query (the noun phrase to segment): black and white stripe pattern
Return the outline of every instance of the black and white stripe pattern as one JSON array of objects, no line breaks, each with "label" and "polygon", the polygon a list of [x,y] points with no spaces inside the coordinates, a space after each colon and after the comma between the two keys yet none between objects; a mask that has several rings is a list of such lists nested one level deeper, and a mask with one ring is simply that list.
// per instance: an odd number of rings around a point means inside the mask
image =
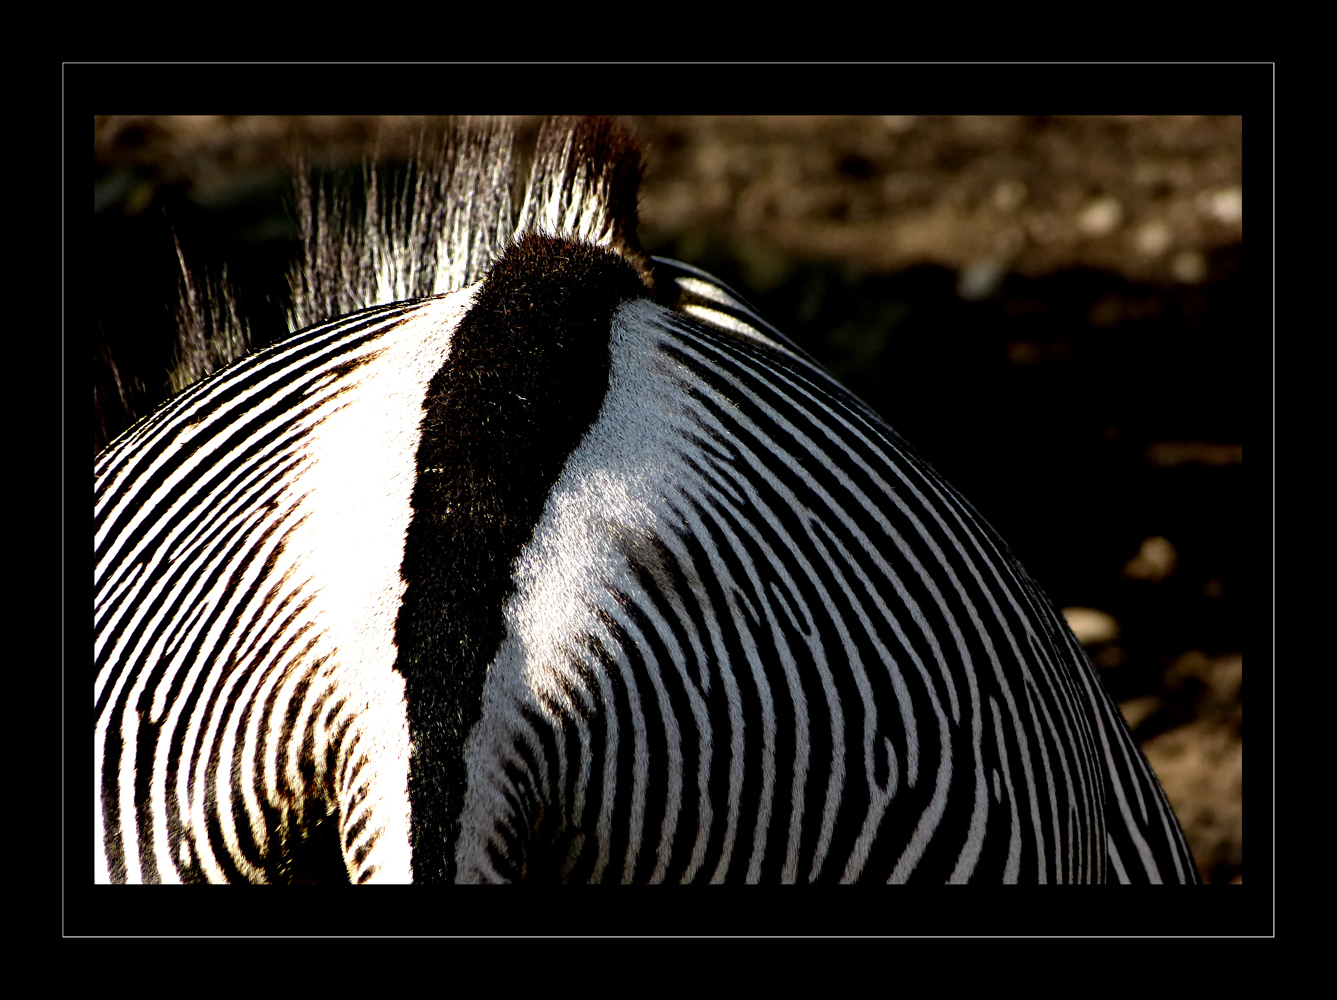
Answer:
[{"label": "black and white stripe pattern", "polygon": [[[242,361],[185,392],[106,451],[95,469],[95,627],[98,811],[106,842],[99,854],[99,876],[132,880],[275,880],[330,811],[340,818],[334,858],[346,840],[355,880],[381,869],[408,877],[407,851],[386,862],[377,850],[407,837],[407,803],[385,801],[378,775],[390,766],[401,783],[409,742],[402,716],[403,684],[394,673],[393,623],[403,587],[399,578],[418,424],[397,393],[421,391],[448,353],[448,330],[466,308],[466,292],[446,299],[374,309],[300,334],[275,349]],[[366,814],[375,816],[379,828],[357,827]]]},{"label": "black and white stripe pattern", "polygon": [[438,296],[373,307],[308,329],[193,386],[113,444],[97,462],[95,494],[96,877],[101,881],[987,881],[1197,881],[1192,861],[1162,791],[1062,618],[981,518],[883,423],[726,288],[693,267],[641,256],[634,239],[634,154],[615,130],[601,123],[558,123],[546,129],[519,221],[489,236],[505,253],[448,281]]}]

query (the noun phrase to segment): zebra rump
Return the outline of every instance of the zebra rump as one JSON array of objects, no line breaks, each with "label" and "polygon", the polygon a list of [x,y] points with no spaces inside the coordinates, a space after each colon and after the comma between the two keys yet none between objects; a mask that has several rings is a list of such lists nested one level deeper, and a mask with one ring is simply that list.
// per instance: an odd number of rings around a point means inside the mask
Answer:
[{"label": "zebra rump", "polygon": [[518,159],[505,122],[460,123],[398,191],[368,186],[364,212],[298,181],[305,258],[293,273],[292,336],[233,361],[243,330],[223,290],[187,282],[180,381],[196,380],[109,445],[95,461],[95,880],[102,882],[725,882],[1197,882],[1196,869],[1162,790],[1065,621],[982,518],[882,421],[716,279],[687,265],[645,255],[635,237],[640,155],[626,131],[606,119],[545,121],[518,209],[511,200]]}]

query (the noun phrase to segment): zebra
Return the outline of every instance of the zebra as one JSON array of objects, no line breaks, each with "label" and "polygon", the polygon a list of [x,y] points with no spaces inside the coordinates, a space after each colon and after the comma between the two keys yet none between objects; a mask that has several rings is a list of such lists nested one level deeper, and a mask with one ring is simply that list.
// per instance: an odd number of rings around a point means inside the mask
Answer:
[{"label": "zebra", "polygon": [[[1198,882],[1194,861],[1163,791],[1065,620],[988,524],[892,429],[726,285],[690,265],[646,254],[635,236],[641,153],[625,126],[598,118],[545,120],[517,210],[510,197],[520,161],[505,121],[462,122],[398,193],[368,185],[365,217],[305,186],[297,193],[307,257],[293,272],[292,335],[204,375],[112,442],[94,462],[95,882]],[[196,375],[209,370],[199,333],[210,295],[183,312]]]}]

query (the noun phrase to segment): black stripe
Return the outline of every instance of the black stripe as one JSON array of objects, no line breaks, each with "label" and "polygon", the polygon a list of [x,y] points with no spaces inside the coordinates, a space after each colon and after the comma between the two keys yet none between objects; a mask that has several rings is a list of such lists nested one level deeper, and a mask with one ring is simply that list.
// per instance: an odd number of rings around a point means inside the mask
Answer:
[{"label": "black stripe", "polygon": [[566,460],[597,415],[608,387],[608,338],[612,314],[620,302],[647,294],[635,271],[611,252],[552,237],[527,235],[493,266],[455,335],[450,356],[429,386],[402,574],[407,586],[396,627],[397,668],[405,677],[412,756],[409,783],[415,880],[451,880],[465,784],[464,740],[480,714],[484,673],[504,638],[503,604],[513,589],[512,564],[540,518],[545,501]]}]

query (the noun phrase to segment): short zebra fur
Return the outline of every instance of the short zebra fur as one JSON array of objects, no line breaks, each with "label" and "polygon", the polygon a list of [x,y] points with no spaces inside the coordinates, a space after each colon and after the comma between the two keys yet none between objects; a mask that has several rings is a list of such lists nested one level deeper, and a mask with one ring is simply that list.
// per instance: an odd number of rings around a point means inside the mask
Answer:
[{"label": "short zebra fur", "polygon": [[466,123],[402,192],[367,198],[372,218],[355,225],[327,194],[301,193],[307,260],[294,279],[294,335],[192,385],[110,445],[95,465],[95,875],[98,881],[991,881],[1197,881],[1192,860],[1161,789],[1063,619],[986,523],[885,424],[716,279],[684,264],[645,256],[634,239],[639,156],[623,131],[604,120],[546,122],[520,209],[510,207],[511,140],[503,125]]}]

